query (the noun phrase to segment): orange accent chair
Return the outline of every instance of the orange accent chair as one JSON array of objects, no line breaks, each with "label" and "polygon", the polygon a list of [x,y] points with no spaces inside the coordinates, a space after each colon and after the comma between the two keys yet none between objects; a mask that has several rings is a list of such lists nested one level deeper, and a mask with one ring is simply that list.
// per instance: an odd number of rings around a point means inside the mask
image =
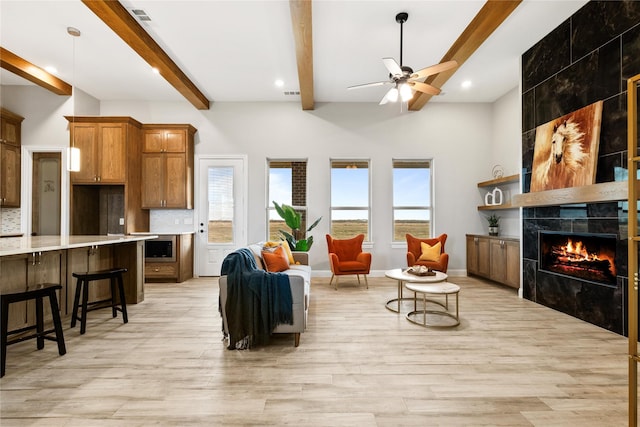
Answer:
[{"label": "orange accent chair", "polygon": [[[416,265],[422,265],[435,270],[445,273],[447,272],[449,256],[445,251],[445,243],[447,238],[447,234],[442,234],[435,238],[418,238],[408,233],[406,234],[407,248],[407,263],[408,267]],[[436,245],[439,241],[441,245],[440,255],[438,260],[426,261],[428,260],[420,260],[422,253],[421,243],[425,243],[431,246]]]},{"label": "orange accent chair", "polygon": [[347,239],[334,239],[331,235],[327,234],[326,236],[328,252],[332,275],[329,285],[333,282],[334,277],[336,277],[335,287],[336,291],[338,287],[338,276],[343,275],[356,275],[360,285],[360,274],[364,275],[365,282],[368,290],[367,274],[370,272],[371,260],[371,253],[363,252],[362,245],[364,238],[364,234],[360,234],[353,238]]}]

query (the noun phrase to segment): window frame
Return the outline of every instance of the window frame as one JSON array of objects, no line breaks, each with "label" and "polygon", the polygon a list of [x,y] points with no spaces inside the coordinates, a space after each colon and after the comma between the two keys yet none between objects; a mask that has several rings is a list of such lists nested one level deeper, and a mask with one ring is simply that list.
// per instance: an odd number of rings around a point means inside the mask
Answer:
[{"label": "window frame", "polygon": [[[299,162],[301,163],[305,163],[305,178],[304,182],[305,190],[305,205],[303,206],[290,204],[294,209],[302,214],[301,226],[306,230],[306,221],[308,209],[308,158],[266,158],[266,173],[265,186],[266,206],[265,210],[266,214],[266,218],[265,237],[267,241],[271,240],[270,229],[270,222],[271,212],[274,212],[279,219],[272,202],[272,198],[270,193],[271,181],[271,163],[289,163],[291,168],[292,178],[293,181],[293,163]],[[294,187],[292,181],[291,198],[293,200]],[[283,236],[278,236],[278,239],[283,239]],[[279,200],[275,202],[281,203]]]},{"label": "window frame", "polygon": [[[330,179],[329,200],[329,232],[333,234],[333,220],[334,222],[333,212],[343,210],[345,211],[350,210],[359,210],[366,211],[367,219],[367,230],[365,238],[365,243],[369,245],[372,241],[372,183],[372,163],[370,158],[329,158],[329,175]],[[350,164],[363,166],[365,163],[368,172],[367,181],[367,199],[368,203],[366,207],[354,206],[342,206],[334,207],[332,199],[333,185],[334,185],[333,178],[334,163]]]},{"label": "window frame", "polygon": [[[433,238],[434,234],[434,220],[435,216],[434,195],[434,161],[430,158],[392,158],[391,167],[392,186],[391,209],[391,228],[392,244],[404,243],[406,246],[406,237],[396,240],[396,221],[395,214],[397,210],[426,210],[429,214],[429,234],[428,238]],[[417,164],[424,163],[428,163],[429,177],[429,198],[427,206],[419,205],[403,205],[395,206],[395,196],[394,192],[395,188],[394,175],[397,163],[405,163],[409,164],[413,163]]]}]

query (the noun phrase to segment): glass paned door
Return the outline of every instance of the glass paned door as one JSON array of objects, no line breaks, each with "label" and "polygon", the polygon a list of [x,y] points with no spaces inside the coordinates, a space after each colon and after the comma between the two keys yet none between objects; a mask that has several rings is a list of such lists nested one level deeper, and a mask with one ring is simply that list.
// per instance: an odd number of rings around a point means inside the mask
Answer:
[{"label": "glass paned door", "polygon": [[245,162],[244,158],[200,158],[198,164],[198,234],[196,251],[197,263],[196,268],[199,276],[219,276],[222,263],[227,255],[237,249],[246,245],[246,214],[245,209],[246,191],[244,167]]}]

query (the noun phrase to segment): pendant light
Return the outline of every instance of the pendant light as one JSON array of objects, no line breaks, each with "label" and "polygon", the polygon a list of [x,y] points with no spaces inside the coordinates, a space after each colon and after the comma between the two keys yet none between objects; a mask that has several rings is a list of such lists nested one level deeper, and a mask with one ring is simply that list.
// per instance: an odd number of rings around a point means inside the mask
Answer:
[{"label": "pendant light", "polygon": [[[67,33],[73,37],[72,66],[72,97],[73,111],[72,126],[75,119],[75,69],[76,58],[75,57],[75,41],[77,37],[80,37],[81,33],[79,30],[73,27],[67,27]],[[71,144],[67,151],[67,169],[71,172],[80,172],[80,151],[78,147],[75,147],[75,143],[74,139],[71,139]]]}]

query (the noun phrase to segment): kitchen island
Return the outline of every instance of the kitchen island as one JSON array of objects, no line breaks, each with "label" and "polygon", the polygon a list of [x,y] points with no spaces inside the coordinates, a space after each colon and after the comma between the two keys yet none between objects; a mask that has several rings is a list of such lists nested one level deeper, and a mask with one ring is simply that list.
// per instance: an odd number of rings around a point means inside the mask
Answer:
[{"label": "kitchen island", "polygon": [[[127,268],[128,272],[123,275],[127,303],[138,303],[144,301],[144,241],[158,237],[154,235],[117,236],[50,236],[12,237],[0,239],[0,293],[21,291],[46,283],[59,283],[62,287],[58,298],[62,317],[70,317],[73,305],[73,298],[76,284],[71,273],[106,269],[118,266]],[[18,328],[27,324],[33,324],[35,304],[31,303],[12,304],[9,316],[9,329]],[[110,293],[108,280],[91,287],[90,300],[107,298]]]}]

